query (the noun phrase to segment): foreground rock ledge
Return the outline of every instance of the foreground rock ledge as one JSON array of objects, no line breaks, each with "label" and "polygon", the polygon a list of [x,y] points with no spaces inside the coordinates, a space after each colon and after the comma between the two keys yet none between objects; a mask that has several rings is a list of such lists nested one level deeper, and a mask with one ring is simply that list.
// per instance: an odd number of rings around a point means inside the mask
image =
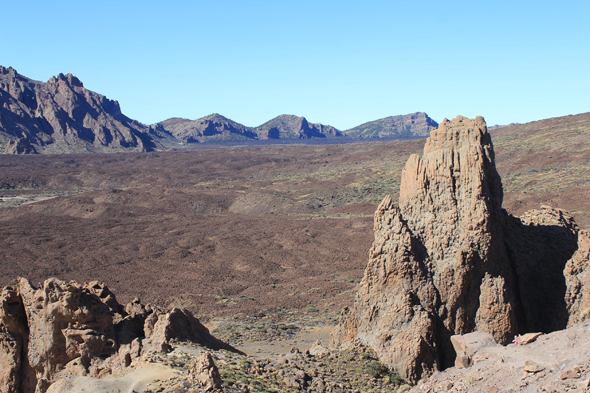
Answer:
[{"label": "foreground rock ledge", "polygon": [[81,376],[102,377],[129,366],[134,359],[147,353],[167,351],[171,348],[170,341],[174,339],[190,341],[214,350],[224,349],[236,352],[233,347],[213,337],[209,332],[189,311],[182,309],[163,310],[149,305],[143,306],[137,299],[123,307],[104,284],[97,282],[82,284],[50,278],[37,288],[24,278],[19,278],[16,285],[3,288],[0,297],[0,392],[5,393],[44,393],[56,379],[74,375]]},{"label": "foreground rock ledge", "polygon": [[493,145],[484,118],[468,119],[460,116],[450,121],[445,119],[426,141],[422,157],[411,155],[402,173],[399,206],[395,206],[390,196],[386,196],[375,213],[374,224],[375,240],[369,253],[369,262],[352,307],[344,310],[339,324],[332,334],[332,346],[347,345],[357,339],[375,349],[383,362],[397,371],[404,379],[415,382],[435,371],[451,367],[456,359],[449,337],[474,331],[490,333],[500,344],[508,344],[517,333],[557,331],[584,319],[590,310],[589,278],[585,272],[589,264],[590,236],[576,225],[572,217],[560,210],[546,207],[528,212],[520,217],[511,216],[501,207],[503,196],[502,183],[495,166]]}]

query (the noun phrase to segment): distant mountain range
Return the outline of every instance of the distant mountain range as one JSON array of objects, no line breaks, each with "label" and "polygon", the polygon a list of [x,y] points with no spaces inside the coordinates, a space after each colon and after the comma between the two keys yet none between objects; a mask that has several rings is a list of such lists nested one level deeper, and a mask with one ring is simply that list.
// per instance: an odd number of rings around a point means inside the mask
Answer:
[{"label": "distant mountain range", "polygon": [[259,140],[276,139],[302,139],[336,137],[341,137],[345,135],[333,126],[309,123],[305,118],[292,115],[281,115],[257,127],[248,127],[217,114],[213,114],[193,121],[187,119],[173,118],[156,124],[178,139],[186,143],[209,142],[207,141],[224,140],[255,139]]},{"label": "distant mountain range", "polygon": [[217,114],[213,114],[196,120],[172,118],[153,125],[145,125],[122,114],[119,103],[85,88],[80,80],[71,74],[60,74],[45,83],[33,80],[21,75],[14,69],[0,66],[0,154],[107,152],[167,150],[183,144],[187,144],[231,140],[261,140],[327,138],[387,138],[426,137],[438,124],[422,112],[401,116],[394,116],[366,123],[346,131],[341,131],[332,126],[308,122],[305,118],[292,115],[281,115],[257,127],[248,127]]}]

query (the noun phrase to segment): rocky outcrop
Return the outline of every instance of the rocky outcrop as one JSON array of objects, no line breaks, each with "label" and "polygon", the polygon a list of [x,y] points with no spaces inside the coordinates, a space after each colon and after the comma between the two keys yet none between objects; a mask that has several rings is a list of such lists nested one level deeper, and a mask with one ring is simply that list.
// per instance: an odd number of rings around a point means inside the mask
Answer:
[{"label": "rocky outcrop", "polygon": [[339,137],[344,135],[340,131],[333,127],[328,125],[309,123],[305,117],[300,117],[293,115],[281,115],[255,128],[255,131],[260,139],[305,139],[316,138]]},{"label": "rocky outcrop", "polygon": [[[171,340],[187,340],[216,349],[235,350],[230,346],[214,338],[202,324],[187,311],[175,309],[169,312],[149,306],[144,306],[136,300],[124,307],[118,303],[115,297],[104,284],[93,282],[86,284],[66,282],[53,278],[47,280],[37,289],[25,279],[21,278],[16,286],[4,288],[0,297],[0,384],[2,393],[31,392],[39,393],[45,392],[54,380],[72,375],[98,377],[109,375],[114,371],[129,366],[135,358],[146,353],[171,349]],[[144,347],[144,337],[148,344]]]},{"label": "rocky outcrop", "polygon": [[497,345],[493,337],[489,333],[477,332],[473,332],[465,335],[457,335],[451,336],[451,342],[456,353],[455,367],[460,368],[469,368],[473,363],[473,357],[478,350],[483,347]]},{"label": "rocky outcrop", "polygon": [[214,114],[192,121],[185,119],[170,119],[158,124],[178,139],[186,143],[195,143],[216,140],[256,139],[258,135],[250,128],[226,118],[218,114]]},{"label": "rocky outcrop", "polygon": [[415,112],[417,113],[395,116],[391,116],[362,124],[356,127],[347,130],[342,133],[348,136],[364,138],[376,138],[391,137],[406,138],[425,137],[429,135],[431,130],[435,129],[439,124],[423,112]]},{"label": "rocky outcrop", "polygon": [[536,339],[526,344],[510,344],[505,347],[483,342],[473,345],[467,342],[467,348],[470,353],[469,362],[473,364],[468,368],[458,367],[450,368],[418,383],[410,392],[415,393],[450,392],[484,392],[488,393],[515,392],[588,392],[590,387],[590,358],[588,352],[590,341],[590,320],[563,330],[541,335],[536,334]]},{"label": "rocky outcrop", "polygon": [[450,336],[477,331],[490,333],[498,343],[507,344],[516,334],[534,331],[550,331],[566,327],[567,322],[582,319],[586,308],[588,286],[583,270],[588,262],[588,254],[583,252],[585,236],[565,212],[549,208],[526,213],[520,218],[510,216],[501,208],[503,194],[501,180],[495,168],[493,145],[482,117],[473,120],[459,117],[451,121],[445,119],[426,141],[422,157],[411,155],[402,173],[399,206],[395,206],[388,195],[378,207],[374,222],[375,240],[369,254],[369,262],[353,306],[344,310],[339,325],[332,334],[332,345],[341,345],[358,339],[374,348],[382,360],[410,382],[454,364],[455,354],[450,342]]},{"label": "rocky outcrop", "polygon": [[212,355],[208,352],[203,352],[195,362],[192,367],[190,372],[193,382],[208,392],[212,392],[221,391],[222,381],[219,371],[213,360]]},{"label": "rocky outcrop", "polygon": [[27,138],[19,138],[15,140],[9,140],[6,145],[4,152],[6,154],[36,154],[37,152],[35,148]]},{"label": "rocky outcrop", "polygon": [[157,137],[150,133],[148,127],[123,115],[118,102],[86,89],[80,80],[71,74],[60,74],[45,83],[32,80],[21,75],[15,69],[0,67],[0,141],[5,140],[3,149],[5,153],[66,153],[89,152],[130,151],[149,151],[162,147]]}]

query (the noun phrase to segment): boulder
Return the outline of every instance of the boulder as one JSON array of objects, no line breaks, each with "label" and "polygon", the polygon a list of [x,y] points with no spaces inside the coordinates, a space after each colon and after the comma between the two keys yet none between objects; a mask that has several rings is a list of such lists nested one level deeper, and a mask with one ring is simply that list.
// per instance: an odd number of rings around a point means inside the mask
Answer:
[{"label": "boulder", "polygon": [[330,352],[331,351],[320,343],[322,342],[318,339],[310,348],[308,351],[311,356],[314,356],[319,358],[323,358],[329,356]]},{"label": "boulder", "polygon": [[467,368],[471,366],[473,362],[473,357],[478,350],[483,347],[498,345],[491,334],[482,332],[474,332],[463,335],[457,335],[451,336],[451,341],[456,354],[455,367],[460,368]]},{"label": "boulder", "polygon": [[222,384],[221,376],[216,366],[210,353],[208,352],[202,352],[190,371],[191,377],[194,383],[208,392],[215,391],[220,391]]}]

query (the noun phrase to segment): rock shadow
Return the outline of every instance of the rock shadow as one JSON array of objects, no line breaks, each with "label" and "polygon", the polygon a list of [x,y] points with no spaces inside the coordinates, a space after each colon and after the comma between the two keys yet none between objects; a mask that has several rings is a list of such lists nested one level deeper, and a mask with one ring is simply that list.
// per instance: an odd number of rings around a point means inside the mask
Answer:
[{"label": "rock shadow", "polygon": [[566,328],[569,315],[565,299],[566,287],[566,280],[563,272],[567,261],[571,258],[578,248],[577,235],[572,229],[565,226],[553,225],[525,224],[519,218],[508,216],[505,232],[505,243],[510,258],[514,265],[517,277],[518,293],[524,314],[521,320],[520,332],[542,332],[546,333]]}]

